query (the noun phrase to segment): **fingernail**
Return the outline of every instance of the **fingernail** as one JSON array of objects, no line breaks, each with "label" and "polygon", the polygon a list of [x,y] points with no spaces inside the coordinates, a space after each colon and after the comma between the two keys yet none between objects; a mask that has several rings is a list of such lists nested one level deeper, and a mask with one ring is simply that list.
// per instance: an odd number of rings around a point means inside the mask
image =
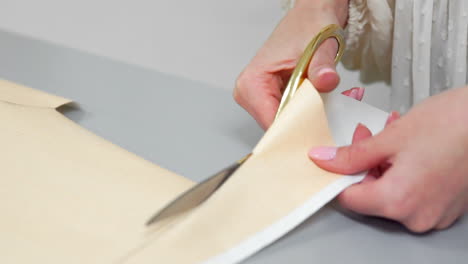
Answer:
[{"label": "fingernail", "polygon": [[390,113],[387,118],[385,125],[386,126],[388,126],[392,121],[392,117],[393,113]]},{"label": "fingernail", "polygon": [[351,89],[349,96],[350,97],[354,99],[358,100],[358,90],[356,88],[352,88],[354,89]]},{"label": "fingernail", "polygon": [[335,73],[335,69],[334,71],[333,69],[329,67],[325,67],[325,68],[320,69],[317,74],[319,76],[329,73]]},{"label": "fingernail", "polygon": [[399,113],[395,111],[392,111],[389,115],[386,122],[385,126],[389,125],[391,123],[399,118]]},{"label": "fingernail", "polygon": [[341,95],[349,96],[351,91],[352,90],[346,90],[340,93],[343,94]]},{"label": "fingernail", "polygon": [[334,159],[336,157],[337,149],[336,147],[317,147],[310,150],[309,155],[312,159],[319,160],[323,160],[325,161]]},{"label": "fingernail", "polygon": [[317,90],[321,92],[328,92],[336,88],[340,80],[339,76],[335,70],[329,66],[319,69],[313,73],[312,72],[311,80]]},{"label": "fingernail", "polygon": [[320,80],[325,80],[331,78],[335,78],[336,71],[331,68],[327,67],[321,69],[316,72],[316,76],[313,76],[313,79],[320,78],[322,79]]},{"label": "fingernail", "polygon": [[365,89],[366,88],[360,87],[358,88],[357,89],[357,97],[356,99],[360,101],[362,100],[364,95]]}]

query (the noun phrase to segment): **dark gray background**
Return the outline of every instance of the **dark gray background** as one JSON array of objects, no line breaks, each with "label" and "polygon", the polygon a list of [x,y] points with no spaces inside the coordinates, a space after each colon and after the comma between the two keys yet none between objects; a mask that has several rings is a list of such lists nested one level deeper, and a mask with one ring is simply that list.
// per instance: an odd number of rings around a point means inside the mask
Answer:
[{"label": "dark gray background", "polygon": [[[263,134],[251,118],[234,103],[229,92],[203,83],[192,81],[103,58],[5,32],[0,31],[0,77],[71,99],[79,104],[78,108],[62,108],[63,113],[76,122],[104,138],[157,164],[197,181],[248,153]],[[449,230],[421,235],[411,234],[399,225],[385,220],[355,216],[336,209],[334,204],[319,212],[287,236],[248,260],[247,263],[439,263],[468,263],[468,221],[464,218]]]}]

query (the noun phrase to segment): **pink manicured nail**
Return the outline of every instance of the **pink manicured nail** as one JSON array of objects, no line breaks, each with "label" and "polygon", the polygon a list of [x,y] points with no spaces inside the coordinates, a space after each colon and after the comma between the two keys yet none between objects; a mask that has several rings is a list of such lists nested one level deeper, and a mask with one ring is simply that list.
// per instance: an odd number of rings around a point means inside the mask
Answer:
[{"label": "pink manicured nail", "polygon": [[357,97],[356,99],[360,101],[362,100],[364,95],[365,89],[365,88],[360,87],[358,88],[357,89]]},{"label": "pink manicured nail", "polygon": [[387,126],[394,121],[400,118],[400,116],[399,112],[395,111],[392,111],[389,115],[387,120],[385,126]]},{"label": "pink manicured nail", "polygon": [[354,99],[358,100],[358,90],[354,88],[352,89],[351,90],[349,96],[350,97]]},{"label": "pink manicured nail", "polygon": [[342,94],[346,96],[349,96],[351,91],[352,90],[346,90],[341,93]]},{"label": "pink manicured nail", "polygon": [[336,71],[331,68],[322,68],[324,69],[320,69],[317,73],[317,76],[321,76],[326,74],[329,73],[336,73],[334,72]]},{"label": "pink manicured nail", "polygon": [[317,147],[310,150],[309,155],[312,159],[318,160],[322,160],[326,161],[327,160],[331,160],[335,158],[336,157],[337,149],[336,147]]},{"label": "pink manicured nail", "polygon": [[393,120],[392,121],[393,117],[393,112],[389,114],[386,121],[385,126],[388,126]]}]

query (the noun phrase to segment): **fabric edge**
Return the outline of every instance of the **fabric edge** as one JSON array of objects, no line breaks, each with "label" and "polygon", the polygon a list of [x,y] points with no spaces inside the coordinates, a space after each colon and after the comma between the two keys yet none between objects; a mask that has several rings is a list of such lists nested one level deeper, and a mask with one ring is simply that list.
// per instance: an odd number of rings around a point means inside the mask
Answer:
[{"label": "fabric edge", "polygon": [[314,195],[301,206],[295,209],[287,215],[261,231],[243,241],[236,246],[219,255],[202,262],[207,264],[230,263],[238,263],[246,259],[262,249],[263,248],[281,238],[282,236],[291,231],[309,217],[315,213],[345,189],[353,184],[360,182],[365,177],[365,173],[352,176],[343,176],[336,180]]},{"label": "fabric edge", "polygon": [[62,106],[67,105],[72,103],[72,100],[61,97],[54,95],[13,82],[5,79],[0,79],[0,101],[8,103],[20,105],[33,107],[48,108],[56,109]]}]

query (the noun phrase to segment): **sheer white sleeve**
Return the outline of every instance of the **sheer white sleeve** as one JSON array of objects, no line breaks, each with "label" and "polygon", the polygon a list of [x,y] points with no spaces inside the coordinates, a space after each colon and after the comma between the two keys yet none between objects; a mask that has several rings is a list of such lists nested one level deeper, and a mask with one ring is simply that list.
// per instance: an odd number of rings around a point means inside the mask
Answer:
[{"label": "sheer white sleeve", "polygon": [[390,81],[392,44],[393,34],[393,20],[394,0],[350,0],[349,7],[349,16],[346,28],[346,39],[347,47],[345,55],[343,58],[343,63],[346,68],[356,70],[361,70],[361,79],[365,82],[380,80]]},{"label": "sheer white sleeve", "polygon": [[429,96],[437,94],[448,89],[464,86],[467,82],[467,50],[468,28],[468,0],[396,0],[393,49],[391,107],[402,112],[409,110],[411,106],[422,101]]}]

